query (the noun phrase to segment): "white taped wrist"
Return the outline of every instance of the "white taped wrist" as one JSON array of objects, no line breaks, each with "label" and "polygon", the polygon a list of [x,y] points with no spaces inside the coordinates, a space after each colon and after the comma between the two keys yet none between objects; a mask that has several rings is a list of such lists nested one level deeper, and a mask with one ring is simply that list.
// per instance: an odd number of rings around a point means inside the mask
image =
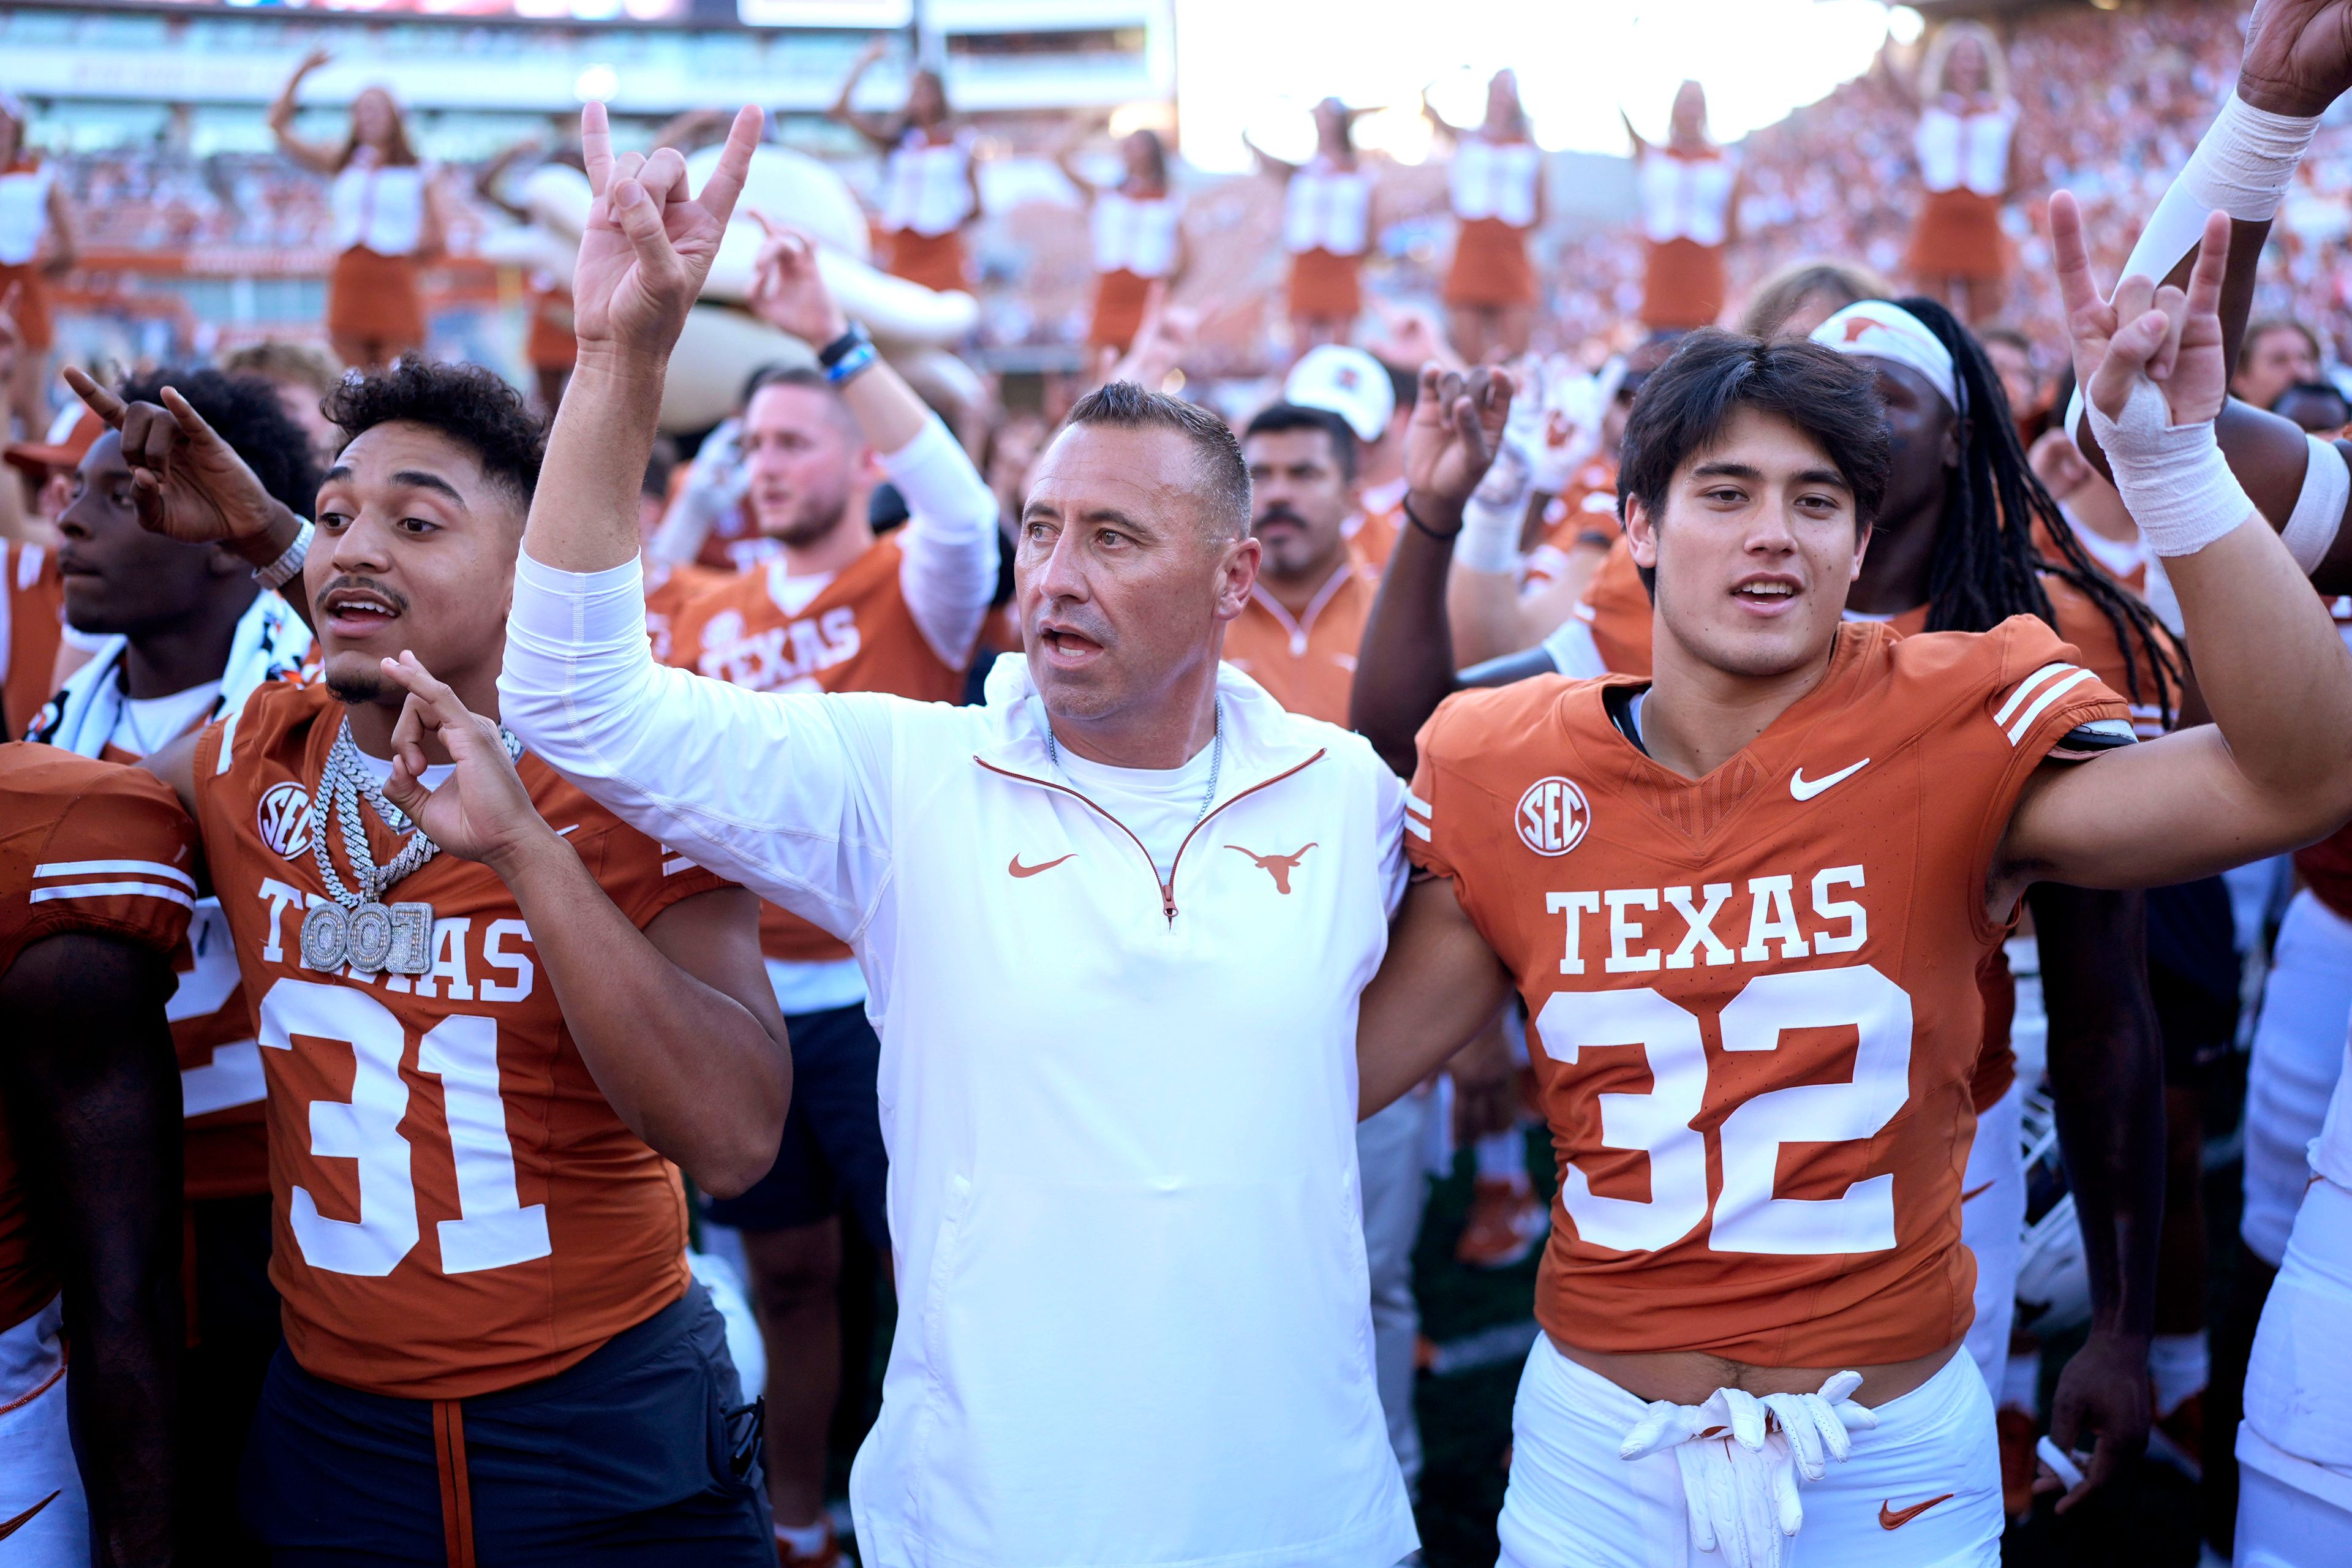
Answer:
[{"label": "white taped wrist", "polygon": [[2219,208],[2239,222],[2266,222],[2273,218],[2315,130],[2318,119],[2281,115],[2247,106],[2233,91],[2148,220],[2123,270],[2160,279],[2198,246],[2208,214]]},{"label": "white taped wrist", "polygon": [[1518,541],[1525,510],[1522,500],[1496,501],[1475,494],[1465,507],[1463,525],[1455,543],[1454,563],[1467,570],[1505,574],[1515,574],[1519,564]]},{"label": "white taped wrist", "polygon": [[2308,575],[2325,560],[2342,526],[2347,499],[2352,499],[2352,470],[2334,441],[2307,434],[2309,451],[2305,477],[2292,513],[2280,536],[2300,568]]},{"label": "white taped wrist", "polygon": [[2120,419],[2111,419],[2094,404],[2086,410],[2092,429],[2109,459],[2119,493],[2154,556],[2179,556],[2195,553],[2247,521],[2256,511],[2220,450],[2211,422],[2174,426],[2161,392],[2143,376],[2135,382]]}]

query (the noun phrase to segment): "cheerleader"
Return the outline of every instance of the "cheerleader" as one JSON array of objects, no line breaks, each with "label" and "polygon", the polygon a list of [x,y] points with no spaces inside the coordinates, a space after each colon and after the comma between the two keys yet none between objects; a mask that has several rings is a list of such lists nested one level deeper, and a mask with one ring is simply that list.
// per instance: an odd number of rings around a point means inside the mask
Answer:
[{"label": "cheerleader", "polygon": [[1665,145],[1648,143],[1620,111],[1633,146],[1637,195],[1647,247],[1642,321],[1652,331],[1679,331],[1714,325],[1724,310],[1727,290],[1726,251],[1736,239],[1740,182],[1734,160],[1708,137],[1706,95],[1699,83],[1686,79],[1676,91]]},{"label": "cheerleader", "polygon": [[[572,302],[568,280],[547,268],[534,266],[524,278],[529,315],[522,353],[531,374],[541,412],[551,421],[577,361],[577,343],[573,330]],[[541,155],[541,142],[530,138],[497,153],[473,177],[476,195],[527,226],[535,221],[533,213],[504,193],[502,183],[509,171],[521,161]],[[584,170],[584,158],[575,146],[565,146],[541,161]],[[692,143],[687,136],[673,137],[666,127],[654,144],[687,150]],[[679,116],[670,126],[686,128],[694,116]]]},{"label": "cheerleader", "polygon": [[1542,153],[1532,141],[1513,71],[1505,68],[1490,78],[1484,123],[1471,131],[1448,124],[1423,93],[1422,110],[1432,125],[1454,147],[1448,172],[1451,206],[1458,223],[1455,250],[1441,296],[1448,310],[1448,337],[1457,353],[1469,363],[1515,359],[1527,353],[1538,288],[1528,252],[1528,236],[1543,221]]},{"label": "cheerleader", "polygon": [[970,289],[963,229],[982,214],[973,133],[952,118],[940,75],[929,68],[913,71],[904,109],[896,119],[856,110],[850,102],[864,76],[887,50],[887,43],[877,37],[856,60],[830,112],[835,121],[856,131],[886,154],[881,223],[887,240],[887,271],[937,290]]},{"label": "cheerleader", "polygon": [[413,152],[400,110],[386,89],[365,88],[352,102],[347,136],[340,149],[304,140],[293,132],[297,94],[304,79],[332,58],[328,50],[315,49],[301,61],[269,110],[268,121],[280,150],[298,165],[330,177],[333,242],[338,252],[328,289],[327,329],[334,352],[346,365],[374,371],[423,348],[426,335],[421,283],[421,263],[441,251],[446,226],[442,193],[432,174]]},{"label": "cheerleader", "polygon": [[1066,142],[1055,153],[1057,165],[1077,191],[1089,214],[1097,287],[1087,342],[1090,348],[1125,353],[1140,326],[1151,283],[1172,279],[1181,259],[1181,205],[1171,193],[1167,156],[1161,138],[1150,129],[1139,129],[1121,140],[1122,178],[1115,188],[1098,188],[1074,167],[1072,142]]},{"label": "cheerleader", "polygon": [[29,116],[21,100],[0,89],[0,300],[14,287],[15,352],[8,359],[5,388],[0,388],[0,441],[7,438],[12,414],[27,439],[37,439],[50,421],[42,392],[54,336],[45,280],[72,268],[79,251],[72,204],[55,176],[56,171],[24,146]]},{"label": "cheerleader", "polygon": [[[2002,205],[2017,184],[2019,106],[2010,95],[2006,60],[1994,36],[1979,23],[1957,20],[1942,27],[1927,53],[1914,98],[1918,111],[1914,148],[1926,192],[1906,263],[1916,287],[1971,323],[1991,319],[2004,303],[2011,248],[2001,229]],[[1899,89],[1906,85],[1900,73],[1890,73]]]},{"label": "cheerleader", "polygon": [[1294,353],[1317,345],[1347,341],[1362,307],[1360,268],[1373,232],[1371,182],[1352,142],[1352,123],[1361,110],[1351,110],[1335,98],[1326,98],[1313,110],[1318,150],[1305,164],[1294,164],[1273,157],[1244,136],[1263,171],[1282,180],[1286,189],[1283,242],[1291,258],[1287,303],[1294,330]]}]

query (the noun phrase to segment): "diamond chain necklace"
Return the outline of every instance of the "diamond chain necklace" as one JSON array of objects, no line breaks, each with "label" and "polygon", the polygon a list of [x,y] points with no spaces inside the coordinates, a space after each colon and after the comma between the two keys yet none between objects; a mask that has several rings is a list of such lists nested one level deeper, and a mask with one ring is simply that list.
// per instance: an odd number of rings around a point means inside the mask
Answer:
[{"label": "diamond chain necklace", "polygon": [[[384,891],[427,863],[438,852],[438,846],[388,799],[355,746],[347,715],[323,768],[315,809],[316,817],[312,839],[316,861],[329,895],[349,910],[380,900]],[[359,805],[363,799],[394,831],[413,834],[389,863],[381,868],[375,866]],[[332,863],[323,826],[330,816],[341,831],[345,857],[362,887],[355,893],[346,887]],[[499,737],[510,761],[519,761],[523,747],[518,739],[501,724]]]}]

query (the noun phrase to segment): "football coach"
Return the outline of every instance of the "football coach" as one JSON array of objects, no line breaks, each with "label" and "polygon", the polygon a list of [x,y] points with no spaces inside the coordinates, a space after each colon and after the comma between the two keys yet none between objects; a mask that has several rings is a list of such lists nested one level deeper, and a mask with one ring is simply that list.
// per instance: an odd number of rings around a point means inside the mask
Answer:
[{"label": "football coach", "polygon": [[[1381,962],[1403,875],[1402,784],[1358,736],[1289,714],[1219,658],[1224,626],[1246,604],[1258,564],[1245,468],[1226,426],[1187,404],[1118,384],[1084,398],[1040,463],[1017,530],[1017,601],[1027,652],[994,665],[982,708],[934,706],[877,694],[759,694],[655,665],[646,646],[635,515],[667,363],[740,189],[759,122],[747,109],[698,198],[676,153],[614,157],[597,104],[583,124],[595,204],[574,276],[579,363],[557,419],[523,542],[500,691],[505,721],[541,757],[635,826],[848,942],[865,969],[882,1049],[879,1090],[900,1311],[879,1415],[851,1482],[862,1561],[887,1567],[1389,1568],[1416,1542],[1375,1387],[1354,1146],[1358,995]],[[1448,531],[1490,458],[1508,395],[1484,378],[1475,398],[1432,379],[1407,456],[1412,516]],[[883,460],[893,472],[964,462],[934,418],[887,379],[857,375],[871,349],[850,329],[820,354],[848,398],[904,397],[887,415],[907,438]],[[814,257],[787,236],[762,256],[763,286],[791,291],[814,274]]]}]

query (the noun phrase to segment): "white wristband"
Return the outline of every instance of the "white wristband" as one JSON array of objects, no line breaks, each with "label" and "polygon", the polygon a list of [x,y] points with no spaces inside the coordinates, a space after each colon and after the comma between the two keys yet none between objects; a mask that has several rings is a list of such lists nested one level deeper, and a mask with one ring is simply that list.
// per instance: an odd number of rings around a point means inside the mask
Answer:
[{"label": "white wristband", "polygon": [[2309,451],[2306,471],[2295,505],[2280,538],[2307,576],[2325,560],[2342,526],[2347,499],[2352,499],[2352,472],[2335,442],[2307,434]]},{"label": "white wristband", "polygon": [[1465,505],[1463,525],[1455,543],[1454,563],[1465,570],[1504,574],[1515,574],[1519,564],[1518,538],[1524,513],[1523,508],[1495,504],[1475,497]]},{"label": "white wristband", "polygon": [[303,520],[293,541],[278,557],[268,565],[255,570],[252,575],[264,590],[277,590],[301,574],[315,532],[314,524]]},{"label": "white wristband", "polygon": [[2266,222],[2273,217],[2319,122],[2316,119],[2282,115],[2248,107],[2233,91],[2147,223],[2123,270],[2160,279],[2197,247],[2208,213],[2219,209],[2239,222]]},{"label": "white wristband", "polygon": [[2136,379],[2120,419],[2110,419],[2093,403],[2086,410],[2093,431],[2109,459],[2118,490],[2154,556],[2176,557],[2195,553],[2252,517],[2256,510],[2221,454],[2210,423],[2172,426],[2164,395],[2143,375]]},{"label": "white wristband", "polygon": [[1497,452],[1488,473],[1465,506],[1463,525],[1455,543],[1455,563],[1466,570],[1505,574],[1516,574],[1519,562],[1519,541],[1524,522],[1530,467],[1517,447],[1506,444]]}]

